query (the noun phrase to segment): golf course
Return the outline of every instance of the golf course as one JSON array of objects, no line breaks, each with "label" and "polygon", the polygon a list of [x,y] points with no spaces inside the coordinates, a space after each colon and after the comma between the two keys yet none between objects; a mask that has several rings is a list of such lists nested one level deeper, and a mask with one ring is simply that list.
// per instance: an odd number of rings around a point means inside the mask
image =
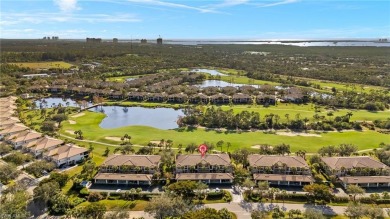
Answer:
[{"label": "golf course", "polygon": [[256,145],[266,144],[275,145],[285,143],[290,144],[292,152],[300,150],[305,150],[308,152],[316,152],[321,146],[344,144],[352,144],[357,145],[359,150],[363,150],[376,148],[381,142],[388,143],[390,142],[388,135],[373,131],[368,130],[358,131],[347,130],[340,132],[313,132],[303,133],[283,132],[247,131],[249,132],[230,130],[211,130],[199,127],[182,129],[164,130],[146,126],[131,126],[109,129],[104,129],[99,126],[100,122],[105,118],[105,114],[97,112],[86,111],[69,117],[69,121],[63,121],[60,133],[64,136],[75,137],[74,131],[79,130],[83,132],[84,139],[99,142],[119,145],[121,142],[120,138],[127,134],[131,136],[131,143],[139,145],[146,145],[151,141],[159,141],[162,139],[171,139],[175,148],[181,143],[184,147],[188,144],[192,143],[199,144],[205,142],[216,143],[221,140],[231,143],[230,149],[223,147],[222,151],[233,151],[237,149],[244,148],[256,150]]}]

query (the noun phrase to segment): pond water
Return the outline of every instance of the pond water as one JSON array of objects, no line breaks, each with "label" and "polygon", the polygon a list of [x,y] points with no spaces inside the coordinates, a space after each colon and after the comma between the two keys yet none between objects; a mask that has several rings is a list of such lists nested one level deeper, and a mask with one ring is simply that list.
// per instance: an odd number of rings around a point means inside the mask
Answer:
[{"label": "pond water", "polygon": [[[198,86],[202,88],[214,86],[219,87],[223,87],[232,86],[234,87],[249,86],[247,85],[249,84],[243,84],[231,83],[223,81],[217,80],[205,80],[199,85]],[[259,86],[261,85],[248,85],[257,88],[261,87]]]},{"label": "pond water", "polygon": [[[39,108],[54,108],[52,107],[57,106],[60,104],[65,107],[67,106],[78,107],[80,107],[79,106],[76,101],[69,98],[65,98],[65,99],[57,97],[51,97],[49,98],[45,98],[34,101],[38,109]],[[88,106],[91,105],[90,101],[89,103],[88,101]]]},{"label": "pond water", "polygon": [[98,106],[89,110],[91,111],[104,113],[106,116],[103,120],[99,125],[102,128],[119,128],[119,127],[135,125],[148,126],[160,129],[170,129],[179,128],[176,122],[179,116],[183,116],[184,114],[181,110],[177,110],[170,108],[155,108],[133,107],[111,106]]},{"label": "pond water", "polygon": [[210,69],[194,69],[190,71],[193,72],[198,72],[207,73],[213,76],[227,76],[227,75],[220,72],[216,70]]}]

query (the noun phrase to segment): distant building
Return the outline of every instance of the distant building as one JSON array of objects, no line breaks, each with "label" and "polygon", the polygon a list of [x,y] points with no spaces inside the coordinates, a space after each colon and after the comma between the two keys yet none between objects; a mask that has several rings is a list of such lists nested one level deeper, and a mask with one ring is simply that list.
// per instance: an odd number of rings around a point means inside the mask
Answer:
[{"label": "distant building", "polygon": [[100,38],[86,38],[86,42],[89,43],[101,43],[102,41],[102,39]]},{"label": "distant building", "polygon": [[118,43],[118,38],[113,38],[113,43]]},{"label": "distant building", "polygon": [[43,74],[27,74],[22,76],[25,78],[26,78],[30,79],[36,77],[49,77],[49,75],[45,73]]},{"label": "distant building", "polygon": [[145,39],[141,39],[141,44],[147,44],[147,40]]},{"label": "distant building", "polygon": [[162,45],[163,44],[163,40],[160,36],[158,39],[157,37],[157,44]]},{"label": "distant building", "polygon": [[57,40],[60,38],[58,36],[54,36],[50,37],[51,36],[46,36],[42,38],[44,39],[42,40]]}]

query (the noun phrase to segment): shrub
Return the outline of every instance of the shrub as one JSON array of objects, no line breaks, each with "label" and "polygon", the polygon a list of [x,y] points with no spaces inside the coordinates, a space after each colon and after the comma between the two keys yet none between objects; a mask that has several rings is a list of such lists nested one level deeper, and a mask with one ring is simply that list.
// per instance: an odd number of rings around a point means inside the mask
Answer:
[{"label": "shrub", "polygon": [[343,197],[335,196],[332,200],[332,202],[339,203],[347,203],[351,200],[350,199],[349,197]]},{"label": "shrub", "polygon": [[12,163],[16,165],[17,166],[22,165],[24,163],[29,162],[35,159],[33,157],[31,154],[23,154],[20,152],[15,152],[3,158],[4,161]]},{"label": "shrub", "polygon": [[390,204],[390,199],[379,199],[375,201],[377,205],[378,203],[378,205],[381,204]]},{"label": "shrub", "polygon": [[110,192],[109,195],[111,197],[121,197],[122,195],[122,193],[114,192]]},{"label": "shrub", "polygon": [[96,192],[91,192],[88,196],[87,200],[90,202],[95,202],[99,201],[103,199],[103,197],[100,193]]},{"label": "shrub", "polygon": [[81,189],[79,193],[80,193],[80,196],[85,197],[89,195],[90,193],[88,189],[86,188],[82,188],[84,189]]},{"label": "shrub", "polygon": [[108,192],[100,192],[100,195],[104,198],[102,199],[106,199],[108,196]]},{"label": "shrub", "polygon": [[70,204],[73,206],[76,206],[86,201],[84,198],[81,198],[77,197],[75,198],[70,200]]},{"label": "shrub", "polygon": [[41,161],[37,161],[25,168],[26,172],[33,175],[38,178],[42,176],[44,171],[48,172],[48,173],[55,169],[56,166],[55,165],[53,162],[49,162],[42,160]]},{"label": "shrub", "polygon": [[369,204],[373,204],[375,202],[372,198],[368,197],[360,197],[359,200],[361,203]]},{"label": "shrub", "polygon": [[206,199],[209,200],[218,200],[223,198],[224,193],[221,191],[219,192],[212,192],[208,193]]},{"label": "shrub", "polygon": [[232,200],[232,194],[231,196],[230,192],[224,191],[224,195],[223,199],[227,202],[231,202]]}]

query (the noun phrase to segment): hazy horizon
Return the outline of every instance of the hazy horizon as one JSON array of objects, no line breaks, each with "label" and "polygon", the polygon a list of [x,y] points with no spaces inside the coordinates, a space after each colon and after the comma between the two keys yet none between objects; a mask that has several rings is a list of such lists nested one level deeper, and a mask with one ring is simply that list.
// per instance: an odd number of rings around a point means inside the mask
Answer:
[{"label": "hazy horizon", "polygon": [[160,35],[165,39],[218,39],[272,40],[339,39],[390,38],[390,1],[353,1],[331,0],[314,1],[304,0],[210,0],[198,1],[176,0],[17,0],[6,0],[0,2],[0,33],[2,39],[37,39],[47,36],[58,36],[62,39],[83,39],[90,37],[107,39],[114,38],[125,39],[138,38],[155,39]]}]

